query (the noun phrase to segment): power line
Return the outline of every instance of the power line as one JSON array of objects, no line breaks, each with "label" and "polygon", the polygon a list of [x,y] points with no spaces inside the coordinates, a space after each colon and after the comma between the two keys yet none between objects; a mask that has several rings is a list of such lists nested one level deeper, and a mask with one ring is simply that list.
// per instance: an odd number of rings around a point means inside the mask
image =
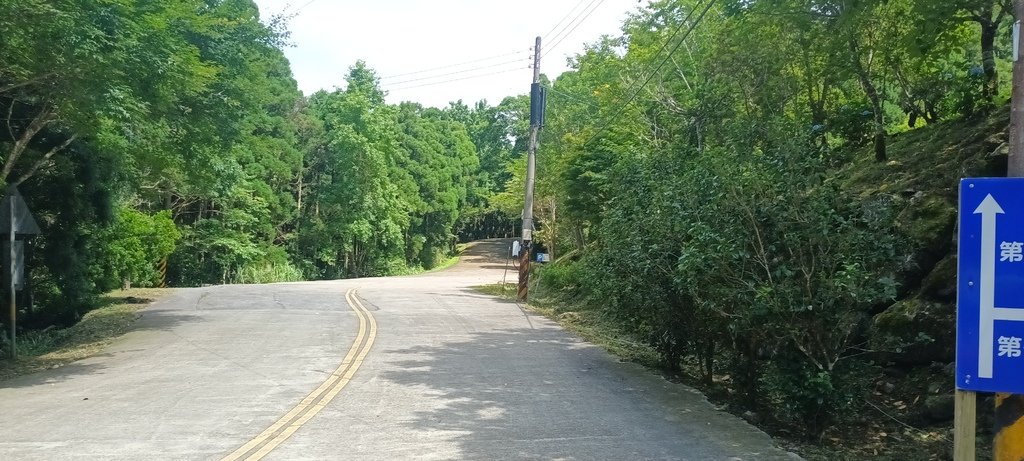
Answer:
[{"label": "power line", "polygon": [[[575,17],[567,23],[556,33],[550,37],[545,36],[544,38],[550,42],[554,42],[568,30],[575,23],[593,6],[599,0],[591,0],[591,1],[578,12],[577,12]],[[550,49],[550,47],[545,47],[545,49]]]},{"label": "power line", "polygon": [[546,53],[550,53],[553,50],[558,46],[567,38],[592,14],[603,4],[605,0],[595,0],[590,3],[592,4],[596,1],[598,1],[597,5],[595,6],[584,16],[570,29],[555,42],[551,47],[547,48]]},{"label": "power line", "polygon": [[515,60],[507,61],[485,66],[483,66],[446,73],[427,76],[404,80],[390,83],[392,85],[401,85],[407,83],[435,79],[440,77],[444,77],[482,70],[494,68],[524,61],[524,59],[517,59]]},{"label": "power line", "polygon": [[460,81],[491,76],[513,72],[520,71],[529,67],[518,67],[516,68],[509,69],[483,74],[463,77],[436,82],[432,82],[397,88],[386,88],[387,91],[398,91],[429,86],[433,86],[438,85]]},{"label": "power line", "polygon": [[[651,72],[654,67],[654,62],[665,50],[672,42],[682,29],[682,28],[688,24],[690,19],[704,0],[698,0],[697,4],[694,7],[673,31],[671,35],[665,40],[653,56],[652,60],[651,60],[640,74],[641,75],[648,75],[649,77],[653,75]],[[666,57],[666,60],[670,58],[678,48],[679,44]],[[682,44],[686,37],[684,37],[679,43]],[[659,66],[658,69],[664,64],[664,60]],[[688,29],[687,36],[689,33]]]},{"label": "power line", "polygon": [[560,26],[565,20],[569,18],[576,9],[587,0],[580,0],[577,4],[564,15],[549,31],[541,36],[545,38],[548,38],[552,32]]},{"label": "power line", "polygon": [[[653,78],[669,60],[674,53],[678,50],[688,37],[699,24],[716,0],[708,0],[707,5],[695,21],[691,27],[689,27],[684,35],[669,52],[629,98],[611,117],[607,118],[605,122],[583,145],[584,148],[600,135],[611,123],[616,118],[623,112],[628,105],[632,103],[643,89]],[[655,56],[657,56],[688,22],[690,18],[696,10],[695,7],[680,24]]]},{"label": "power line", "polygon": [[559,95],[571,100],[591,107],[596,109],[600,109],[600,106],[592,102],[586,101],[581,98],[577,97],[565,92],[558,91],[558,90],[551,86],[546,87],[546,91],[547,90],[554,94]]},{"label": "power line", "polygon": [[431,68],[381,77],[381,80],[384,80],[413,75],[463,66],[470,64],[478,63],[523,53],[524,50],[518,50],[516,51],[462,62],[458,63],[449,64]]},{"label": "power line", "polygon": [[[317,1],[318,0],[310,0],[298,8],[296,8],[292,13],[297,15],[300,11],[309,6],[313,3]],[[287,8],[286,7],[285,12],[287,12]]]}]

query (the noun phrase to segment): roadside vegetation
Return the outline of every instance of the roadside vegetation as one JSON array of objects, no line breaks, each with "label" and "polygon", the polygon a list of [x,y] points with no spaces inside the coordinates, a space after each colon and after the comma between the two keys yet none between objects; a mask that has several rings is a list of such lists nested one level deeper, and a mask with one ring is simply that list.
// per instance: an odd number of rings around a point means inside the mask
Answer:
[{"label": "roadside vegetation", "polygon": [[[139,311],[157,299],[170,293],[170,289],[149,288],[141,289],[120,290],[100,296],[98,306],[83,316],[81,321],[68,328],[58,328],[54,327],[30,332],[17,338],[18,359],[12,361],[7,358],[0,359],[0,381],[35,372],[58,367],[97,354],[126,332],[139,317]],[[7,351],[1,351],[5,356]]]},{"label": "roadside vegetation", "polygon": [[[944,429],[951,414],[956,181],[963,176],[1004,174],[1012,10],[1005,0],[655,0],[639,6],[618,31],[609,31],[569,57],[570,71],[541,83],[549,89],[546,125],[542,133],[536,197],[537,240],[555,259],[540,274],[540,293],[571,306],[550,312],[583,335],[604,333],[649,350],[636,358],[685,377],[772,433],[854,459],[942,459],[951,437]],[[261,16],[251,0],[198,0],[101,2],[10,0],[0,3],[0,154],[0,182],[18,185],[43,230],[27,260],[38,308],[23,314],[25,332],[71,326],[99,304],[99,294],[124,286],[157,286],[164,259],[172,286],[403,274],[437,267],[454,253],[456,242],[509,235],[521,211],[530,102],[526,95],[432,109],[412,102],[388,105],[376,71],[357,61],[334,90],[301,95],[281,50],[288,45],[287,17]]]},{"label": "roadside vegetation", "polygon": [[338,89],[302,95],[282,51],[288,45],[287,17],[260,14],[252,0],[198,0],[101,2],[13,0],[0,3],[0,164],[0,183],[17,185],[43,231],[32,243],[26,264],[35,300],[33,309],[20,308],[19,326],[23,333],[73,325],[103,302],[100,294],[120,287],[187,286],[227,283],[258,283],[415,273],[451,264],[459,237],[482,238],[512,227],[510,218],[490,204],[489,198],[503,190],[511,174],[506,168],[525,148],[527,97],[510,97],[496,105],[454,103],[441,110],[413,103],[387,104],[376,73],[360,61],[337,80]]},{"label": "roadside vegetation", "polygon": [[[946,459],[952,442],[955,269],[955,226],[958,179],[965,176],[1005,176],[1012,14],[1009,1],[874,0],[857,2],[800,0],[715,2],[666,0],[652,2],[624,23],[622,31],[591,43],[569,61],[573,69],[550,82],[547,123],[542,134],[537,190],[538,239],[556,259],[538,272],[541,308],[579,332],[580,323],[656,350],[658,367],[701,388],[727,408],[801,448],[812,459]],[[979,426],[984,433],[992,426],[983,413]]]}]

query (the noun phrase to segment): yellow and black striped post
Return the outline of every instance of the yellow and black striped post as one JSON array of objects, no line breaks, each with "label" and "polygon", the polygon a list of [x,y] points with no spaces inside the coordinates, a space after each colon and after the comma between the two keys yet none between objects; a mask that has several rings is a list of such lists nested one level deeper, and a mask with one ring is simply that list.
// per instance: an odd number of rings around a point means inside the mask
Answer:
[{"label": "yellow and black striped post", "polygon": [[994,454],[993,461],[1024,461],[1024,395],[1001,393],[997,393],[995,404],[995,425]]},{"label": "yellow and black striped post", "polygon": [[164,258],[159,264],[158,266],[160,274],[160,281],[159,288],[167,288],[167,275],[168,259]]}]

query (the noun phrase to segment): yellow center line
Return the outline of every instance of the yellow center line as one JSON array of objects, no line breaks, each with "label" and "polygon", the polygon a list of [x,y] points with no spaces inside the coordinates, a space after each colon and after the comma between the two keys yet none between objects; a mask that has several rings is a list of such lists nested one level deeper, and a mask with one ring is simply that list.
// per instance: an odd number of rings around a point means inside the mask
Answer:
[{"label": "yellow center line", "polygon": [[256,452],[245,458],[248,461],[257,461],[268,454],[324,408],[351,380],[355,373],[362,364],[376,337],[377,327],[375,319],[355,295],[355,289],[346,292],[346,301],[359,318],[359,329],[355,341],[340,365],[327,380],[300,402],[290,411],[261,433],[244,445],[222,459],[222,461],[236,461],[259,446]]}]

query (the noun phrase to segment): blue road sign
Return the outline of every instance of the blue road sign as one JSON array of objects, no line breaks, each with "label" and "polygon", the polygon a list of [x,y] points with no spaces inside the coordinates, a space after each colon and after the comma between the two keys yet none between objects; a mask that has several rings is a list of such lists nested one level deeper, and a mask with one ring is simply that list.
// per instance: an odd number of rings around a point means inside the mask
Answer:
[{"label": "blue road sign", "polygon": [[959,217],[956,384],[959,389],[1024,394],[1024,290],[1024,178],[991,178],[987,179],[965,179],[961,181]]}]

